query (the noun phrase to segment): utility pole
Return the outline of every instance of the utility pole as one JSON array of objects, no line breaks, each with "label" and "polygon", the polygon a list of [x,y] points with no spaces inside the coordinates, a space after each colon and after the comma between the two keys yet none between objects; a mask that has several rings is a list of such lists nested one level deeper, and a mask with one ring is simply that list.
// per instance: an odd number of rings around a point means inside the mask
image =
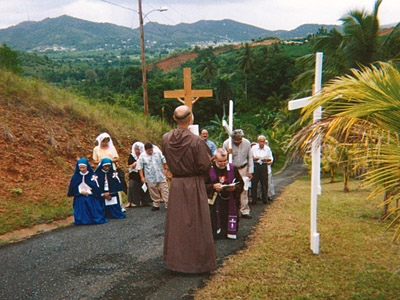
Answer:
[{"label": "utility pole", "polygon": [[141,47],[141,51],[142,71],[142,82],[143,94],[144,108],[144,112],[145,116],[148,116],[148,101],[147,80],[146,70],[145,55],[145,46],[144,41],[143,22],[142,7],[141,0],[138,0],[138,11],[139,17],[140,31]]},{"label": "utility pole", "polygon": [[141,0],[138,0],[138,10],[133,9],[128,7],[122,6],[107,0],[100,0],[102,1],[122,8],[125,9],[133,11],[139,15],[139,20],[141,47],[142,74],[142,86],[143,90],[144,108],[144,112],[145,116],[148,116],[148,102],[147,79],[146,73],[145,52],[144,35],[143,28],[143,21],[147,16],[149,14],[152,12],[156,11],[163,12],[168,10],[169,9],[165,7],[161,7],[157,9],[153,9],[143,16],[142,9],[142,5]]}]

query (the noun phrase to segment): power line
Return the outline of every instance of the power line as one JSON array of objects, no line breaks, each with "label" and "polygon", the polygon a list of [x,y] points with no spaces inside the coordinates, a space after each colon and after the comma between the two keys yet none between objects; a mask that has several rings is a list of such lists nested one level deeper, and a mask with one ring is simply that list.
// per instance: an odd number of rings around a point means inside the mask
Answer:
[{"label": "power line", "polygon": [[[189,22],[189,23],[193,21],[189,19],[184,15],[182,14],[177,10],[173,7],[170,6],[170,4],[168,4],[168,8],[170,8],[174,11],[183,19]],[[165,5],[166,5],[166,1],[162,0],[161,0],[164,4]],[[165,17],[169,19],[169,20],[173,21],[173,20],[168,18],[169,17]]]},{"label": "power line", "polygon": [[118,7],[133,11],[137,13],[139,12],[135,9],[121,5],[107,0],[102,0],[100,1],[105,2]]}]

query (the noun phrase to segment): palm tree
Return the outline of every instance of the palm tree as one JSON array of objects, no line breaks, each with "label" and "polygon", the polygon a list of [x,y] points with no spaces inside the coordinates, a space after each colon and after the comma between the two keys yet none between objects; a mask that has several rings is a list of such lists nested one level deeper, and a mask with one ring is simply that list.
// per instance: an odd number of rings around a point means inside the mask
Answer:
[{"label": "palm tree", "polygon": [[254,68],[254,62],[253,55],[251,47],[248,42],[246,43],[243,51],[239,58],[239,67],[245,74],[245,91],[246,103],[248,98],[247,87],[247,83],[248,75]]},{"label": "palm tree", "polygon": [[[324,145],[323,151],[321,153],[321,168],[324,172],[328,172],[330,176],[330,183],[334,183],[335,174],[337,169],[339,166],[339,159],[338,161],[339,153],[339,148],[337,147],[338,141],[334,139],[331,137]],[[345,184],[345,192],[346,190],[346,182]],[[348,186],[347,184],[347,188],[348,190]]]},{"label": "palm tree", "polygon": [[382,0],[377,0],[373,11],[370,15],[364,10],[352,10],[349,14],[342,18],[344,32],[343,39],[343,49],[346,54],[347,62],[349,68],[354,68],[361,64],[365,66],[373,62],[377,61],[380,57],[379,39],[378,35],[380,26],[379,25],[378,13]]},{"label": "palm tree", "polygon": [[[364,182],[374,187],[371,196],[381,195],[386,192],[388,196],[384,204],[394,203],[400,199],[400,141],[399,137],[400,129],[400,72],[392,64],[386,63],[378,63],[380,64],[350,70],[352,74],[339,77],[332,81],[323,89],[321,94],[314,97],[314,101],[303,109],[303,120],[309,120],[310,116],[317,107],[324,106],[323,117],[318,123],[310,124],[298,132],[292,140],[290,146],[303,152],[309,150],[313,141],[318,140],[325,142],[331,137],[335,138],[342,146],[352,146],[354,155],[354,160],[360,164],[366,162],[367,170],[363,177]],[[400,215],[396,214],[389,226],[398,225],[394,237],[397,241],[400,237]],[[400,208],[394,207],[389,211],[389,215],[395,215]]]},{"label": "palm tree", "polygon": [[232,91],[231,87],[229,83],[232,76],[230,75],[223,75],[216,78],[216,94],[217,104],[221,106],[228,102],[228,101],[231,97],[232,93]]},{"label": "palm tree", "polygon": [[218,71],[218,69],[216,61],[207,56],[204,56],[199,65],[199,69],[201,70],[200,77],[200,79],[204,80],[205,82],[210,83],[211,79],[212,79],[217,75]]},{"label": "palm tree", "polygon": [[[351,68],[358,68],[362,66],[367,66],[378,61],[387,61],[400,58],[400,23],[395,26],[391,33],[385,37],[380,37],[379,33],[380,28],[378,16],[379,8],[383,0],[376,0],[373,12],[369,13],[364,10],[353,10],[339,20],[342,20],[343,34],[335,29],[327,33],[317,36],[313,42],[313,48],[315,52],[320,51],[324,52],[324,72],[323,76],[325,83],[336,76],[348,73]],[[314,75],[313,68],[313,64],[315,60],[314,54],[310,54],[302,57],[298,60],[302,64],[306,71],[299,75],[296,79],[296,84],[301,87],[310,86]]]}]

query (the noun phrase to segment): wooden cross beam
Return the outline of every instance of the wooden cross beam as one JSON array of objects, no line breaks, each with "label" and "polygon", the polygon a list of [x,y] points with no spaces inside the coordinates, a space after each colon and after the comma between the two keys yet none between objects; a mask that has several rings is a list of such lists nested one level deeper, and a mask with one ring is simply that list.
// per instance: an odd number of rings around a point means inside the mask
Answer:
[{"label": "wooden cross beam", "polygon": [[176,98],[183,104],[187,105],[191,110],[194,103],[202,97],[212,97],[213,93],[212,89],[198,90],[192,90],[191,75],[191,68],[184,68],[184,89],[182,90],[164,91],[164,98]]}]

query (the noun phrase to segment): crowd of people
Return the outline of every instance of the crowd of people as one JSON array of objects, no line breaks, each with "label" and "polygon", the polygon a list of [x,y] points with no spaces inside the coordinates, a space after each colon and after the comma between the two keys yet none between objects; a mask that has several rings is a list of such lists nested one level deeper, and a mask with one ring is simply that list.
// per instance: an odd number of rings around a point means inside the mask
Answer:
[{"label": "crowd of people", "polygon": [[[126,208],[150,206],[152,211],[158,211],[163,205],[167,213],[165,227],[163,260],[167,269],[187,273],[199,273],[213,271],[216,267],[216,253],[214,243],[214,239],[237,239],[240,218],[251,219],[250,206],[260,201],[266,204],[272,201],[274,190],[271,167],[273,160],[272,152],[265,137],[260,135],[254,144],[244,137],[244,132],[240,129],[234,130],[231,137],[226,140],[220,149],[208,139],[209,133],[206,129],[201,130],[199,136],[192,133],[189,129],[193,117],[189,107],[182,105],[177,108],[173,115],[177,128],[163,135],[162,149],[149,142],[143,143],[137,140],[133,145],[127,161],[129,185],[126,184],[124,173],[117,165],[121,163],[109,133],[102,133],[96,139],[98,144],[93,150],[93,163],[97,165],[94,171],[86,158],[80,158],[76,163],[75,170],[68,189],[68,196],[74,197],[73,206],[74,224],[81,225],[107,223],[109,218],[122,219],[126,217]],[[122,205],[122,191],[126,194],[128,203],[124,209]],[[229,155],[232,155],[232,163],[228,162]],[[167,172],[171,179],[167,180]]]}]

